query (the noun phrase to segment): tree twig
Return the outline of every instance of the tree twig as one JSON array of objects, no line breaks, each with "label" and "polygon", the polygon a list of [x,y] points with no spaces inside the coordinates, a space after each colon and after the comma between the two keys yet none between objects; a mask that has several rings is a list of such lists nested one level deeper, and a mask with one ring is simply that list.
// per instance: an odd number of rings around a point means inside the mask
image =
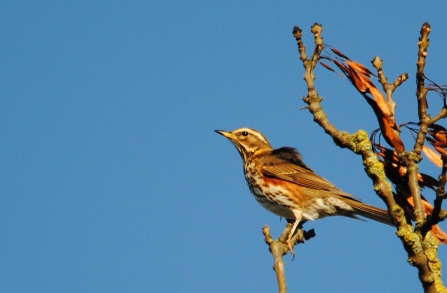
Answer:
[{"label": "tree twig", "polygon": [[[270,230],[268,226],[263,226],[263,233],[265,237],[265,241],[268,246],[269,244],[269,249],[273,256],[274,260],[274,264],[273,268],[276,274],[278,286],[279,293],[286,293],[287,289],[285,273],[285,265],[282,256],[286,254],[288,249],[286,244],[281,242],[277,240],[273,241],[273,239],[270,233]],[[288,225],[286,229],[290,234],[291,225]]]},{"label": "tree twig", "polygon": [[413,198],[415,209],[416,221],[420,223],[425,219],[424,210],[421,201],[419,186],[417,184],[418,164],[422,159],[421,154],[423,145],[428,131],[428,127],[431,119],[427,112],[428,106],[427,97],[428,90],[425,86],[425,75],[424,71],[426,63],[426,58],[428,54],[427,50],[429,46],[429,36],[431,29],[429,23],[424,23],[420,32],[418,56],[416,77],[417,85],[416,93],[418,104],[418,113],[420,124],[420,128],[416,140],[413,151],[406,154],[405,159],[402,159],[407,166],[409,179],[409,185]]},{"label": "tree twig", "polygon": [[[262,231],[265,237],[265,243],[269,246],[269,250],[272,255],[274,260],[274,264],[273,268],[276,274],[279,292],[280,293],[286,293],[287,289],[285,271],[285,265],[284,261],[282,257],[287,254],[289,250],[287,240],[289,234],[292,228],[292,223],[288,223],[285,228],[282,234],[277,238],[279,239],[274,240],[270,233],[270,229],[267,225],[263,227]],[[309,231],[304,231],[300,225],[291,240],[292,247],[299,243],[304,243],[304,241],[314,237],[315,233],[313,229]]]}]

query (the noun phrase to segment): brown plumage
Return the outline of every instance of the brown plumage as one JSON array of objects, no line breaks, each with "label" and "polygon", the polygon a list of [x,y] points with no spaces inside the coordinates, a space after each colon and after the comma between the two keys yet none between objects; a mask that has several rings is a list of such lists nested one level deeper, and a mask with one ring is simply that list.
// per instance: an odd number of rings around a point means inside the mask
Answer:
[{"label": "brown plumage", "polygon": [[[390,225],[394,225],[392,220],[387,211],[363,203],[351,195],[341,190],[327,180],[317,174],[303,162],[301,156],[296,149],[289,147],[284,147],[277,149],[273,149],[265,137],[258,131],[248,128],[241,128],[230,132],[215,130],[220,134],[231,140],[238,150],[243,160],[244,172],[249,188],[257,201],[266,209],[281,217],[295,221],[288,239],[290,244],[290,239],[301,221],[308,220],[316,220],[327,216],[340,215],[355,218],[359,215],[377,221]],[[289,248],[293,254],[293,250],[289,243]]]}]

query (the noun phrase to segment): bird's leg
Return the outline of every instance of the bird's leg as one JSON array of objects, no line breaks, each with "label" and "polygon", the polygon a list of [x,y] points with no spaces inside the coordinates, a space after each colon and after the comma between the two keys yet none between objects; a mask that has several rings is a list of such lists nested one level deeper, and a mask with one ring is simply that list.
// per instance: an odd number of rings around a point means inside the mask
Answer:
[{"label": "bird's leg", "polygon": [[302,218],[302,212],[300,211],[295,210],[293,213],[295,217],[295,221],[289,234],[287,241],[289,249],[294,258],[295,254],[293,248],[291,244],[291,239],[300,222]]}]

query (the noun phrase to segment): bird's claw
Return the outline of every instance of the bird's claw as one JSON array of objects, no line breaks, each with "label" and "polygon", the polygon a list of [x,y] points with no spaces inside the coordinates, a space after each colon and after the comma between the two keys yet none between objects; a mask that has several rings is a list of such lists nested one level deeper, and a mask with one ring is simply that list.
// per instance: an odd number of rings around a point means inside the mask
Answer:
[{"label": "bird's claw", "polygon": [[287,242],[288,248],[290,252],[292,255],[292,261],[294,260],[295,256],[294,250],[291,244],[291,239],[288,239]]}]

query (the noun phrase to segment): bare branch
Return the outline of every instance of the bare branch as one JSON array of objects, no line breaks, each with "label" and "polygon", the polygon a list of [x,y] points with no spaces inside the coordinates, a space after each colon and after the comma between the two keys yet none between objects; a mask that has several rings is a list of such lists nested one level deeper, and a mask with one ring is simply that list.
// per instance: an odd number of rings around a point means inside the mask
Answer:
[{"label": "bare branch", "polygon": [[417,92],[416,92],[418,103],[418,109],[419,119],[421,122],[425,120],[427,115],[427,110],[428,106],[427,99],[427,90],[425,86],[425,75],[424,71],[426,63],[426,58],[428,54],[427,50],[429,46],[429,41],[428,36],[431,30],[429,23],[424,23],[422,27],[420,32],[420,36],[418,44],[419,48],[418,52],[417,71],[416,75],[417,83]]},{"label": "bare branch", "polygon": [[383,90],[386,92],[387,96],[387,103],[389,104],[393,114],[395,113],[395,110],[397,106],[393,99],[393,93],[399,85],[401,85],[404,81],[408,79],[408,75],[409,74],[405,73],[398,77],[396,81],[392,84],[387,82],[389,81],[388,80],[385,75],[383,69],[383,62],[377,55],[371,62],[376,69],[378,73],[379,81],[382,85]]},{"label": "bare branch", "polygon": [[292,33],[293,33],[294,36],[298,43],[298,49],[300,54],[300,58],[302,61],[307,60],[307,57],[306,48],[303,42],[302,41],[302,30],[297,26],[295,26]]},{"label": "bare branch", "polygon": [[430,125],[435,123],[441,119],[445,119],[447,116],[447,109],[445,106],[434,118],[429,121],[429,123]]},{"label": "bare branch", "polygon": [[418,102],[418,112],[420,123],[420,128],[416,140],[413,151],[406,154],[404,159],[402,156],[403,163],[405,162],[409,172],[409,185],[413,198],[415,209],[416,221],[421,223],[424,219],[424,210],[421,201],[420,190],[418,186],[414,183],[417,177],[418,169],[418,164],[422,158],[421,154],[422,150],[428,130],[428,127],[431,120],[427,112],[428,105],[427,100],[427,95],[428,91],[425,85],[425,75],[424,71],[426,62],[427,52],[429,45],[429,41],[428,36],[431,30],[429,23],[424,23],[420,32],[418,56],[416,77],[417,81],[417,89],[416,94]]},{"label": "bare branch", "polygon": [[[280,293],[286,293],[287,289],[285,273],[285,265],[284,261],[282,257],[287,254],[289,250],[287,242],[288,236],[291,230],[293,225],[290,223],[288,223],[285,228],[282,234],[274,241],[271,235],[269,227],[267,225],[263,227],[262,231],[265,237],[265,243],[269,246],[269,250],[272,254],[274,259],[274,264],[273,268],[276,274],[278,284],[278,288]],[[309,231],[303,231],[301,224],[291,240],[292,242],[291,244],[293,248],[297,243],[304,243],[304,241],[314,237],[315,233],[313,229]]]},{"label": "bare branch", "polygon": [[[286,293],[287,289],[285,273],[285,265],[282,256],[286,254],[288,250],[287,244],[278,240],[274,241],[273,240],[268,226],[263,226],[263,233],[265,236],[265,242],[269,245],[269,249],[273,256],[274,260],[274,266],[273,268],[276,274],[278,285],[279,293]],[[285,230],[288,230],[287,234],[290,232],[292,225],[288,225]]]},{"label": "bare branch", "polygon": [[401,85],[401,84],[407,80],[408,80],[408,74],[406,73],[404,73],[400,75],[393,84],[395,89]]}]

